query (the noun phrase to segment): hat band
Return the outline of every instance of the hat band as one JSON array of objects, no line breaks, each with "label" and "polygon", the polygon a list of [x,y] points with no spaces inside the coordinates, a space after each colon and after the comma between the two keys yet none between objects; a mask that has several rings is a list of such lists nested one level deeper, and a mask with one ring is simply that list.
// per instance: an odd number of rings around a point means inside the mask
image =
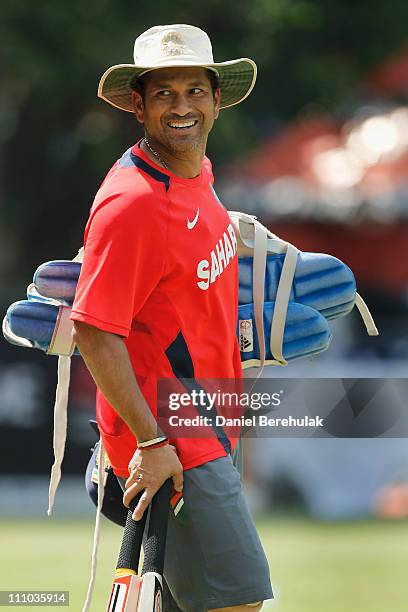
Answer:
[{"label": "hat band", "polygon": [[196,63],[192,64],[188,63],[188,64],[180,64],[171,63],[171,65],[169,64],[165,66],[157,66],[149,68],[147,68],[141,72],[137,74],[137,78],[141,77],[146,74],[150,72],[158,69],[165,68],[166,66],[170,68],[173,67],[185,66],[188,67],[189,65],[194,66],[200,67],[201,66],[204,68],[213,72],[219,77],[219,73],[217,69],[215,67],[206,65],[201,63],[197,64]]}]

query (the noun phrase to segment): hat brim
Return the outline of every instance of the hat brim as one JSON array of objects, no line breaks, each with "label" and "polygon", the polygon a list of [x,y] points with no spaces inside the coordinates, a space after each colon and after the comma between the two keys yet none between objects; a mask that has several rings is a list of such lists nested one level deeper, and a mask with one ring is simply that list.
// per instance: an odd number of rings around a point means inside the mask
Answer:
[{"label": "hat brim", "polygon": [[131,64],[121,64],[110,67],[101,78],[98,89],[98,96],[116,108],[133,113],[131,81],[139,75],[148,71],[172,67],[195,67],[212,68],[218,71],[221,94],[220,109],[226,108],[242,102],[251,92],[255,84],[257,73],[257,67],[253,60],[246,58],[204,65],[184,62],[176,62],[162,66],[138,66]]}]

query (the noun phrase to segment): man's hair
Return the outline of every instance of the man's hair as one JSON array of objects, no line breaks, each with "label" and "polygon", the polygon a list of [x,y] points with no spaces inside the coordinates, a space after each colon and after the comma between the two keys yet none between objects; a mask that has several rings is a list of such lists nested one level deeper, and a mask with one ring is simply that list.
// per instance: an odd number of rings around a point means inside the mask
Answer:
[{"label": "man's hair", "polygon": [[[145,99],[145,95],[146,81],[150,73],[146,73],[139,77],[135,77],[131,80],[130,85],[131,89],[136,92],[140,94],[144,103]],[[213,93],[219,88],[219,77],[213,70],[205,69],[210,82]]]}]

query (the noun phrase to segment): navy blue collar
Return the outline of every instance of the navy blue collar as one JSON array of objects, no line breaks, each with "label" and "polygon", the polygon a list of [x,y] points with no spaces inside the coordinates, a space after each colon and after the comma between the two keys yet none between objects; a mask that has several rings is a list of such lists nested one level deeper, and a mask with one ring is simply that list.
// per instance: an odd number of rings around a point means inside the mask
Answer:
[{"label": "navy blue collar", "polygon": [[165,184],[166,192],[167,192],[170,186],[170,177],[166,174],[160,171],[149,164],[141,158],[130,151],[130,156],[132,161],[135,166],[139,168],[144,172],[151,176],[154,179]]}]

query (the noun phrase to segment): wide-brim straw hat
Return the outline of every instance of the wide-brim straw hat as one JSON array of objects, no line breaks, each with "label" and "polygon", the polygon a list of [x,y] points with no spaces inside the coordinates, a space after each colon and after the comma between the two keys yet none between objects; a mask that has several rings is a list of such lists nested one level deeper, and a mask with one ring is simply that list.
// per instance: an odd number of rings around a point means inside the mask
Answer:
[{"label": "wide-brim straw hat", "polygon": [[103,75],[98,86],[98,96],[113,106],[125,111],[133,112],[131,81],[147,72],[166,67],[202,67],[212,70],[218,74],[221,93],[220,109],[239,104],[250,94],[256,81],[257,69],[255,62],[247,57],[223,62],[214,62],[211,43],[207,34],[202,30],[194,26],[183,24],[168,25],[152,27],[137,38],[134,47],[134,64],[122,64],[111,66]]}]

